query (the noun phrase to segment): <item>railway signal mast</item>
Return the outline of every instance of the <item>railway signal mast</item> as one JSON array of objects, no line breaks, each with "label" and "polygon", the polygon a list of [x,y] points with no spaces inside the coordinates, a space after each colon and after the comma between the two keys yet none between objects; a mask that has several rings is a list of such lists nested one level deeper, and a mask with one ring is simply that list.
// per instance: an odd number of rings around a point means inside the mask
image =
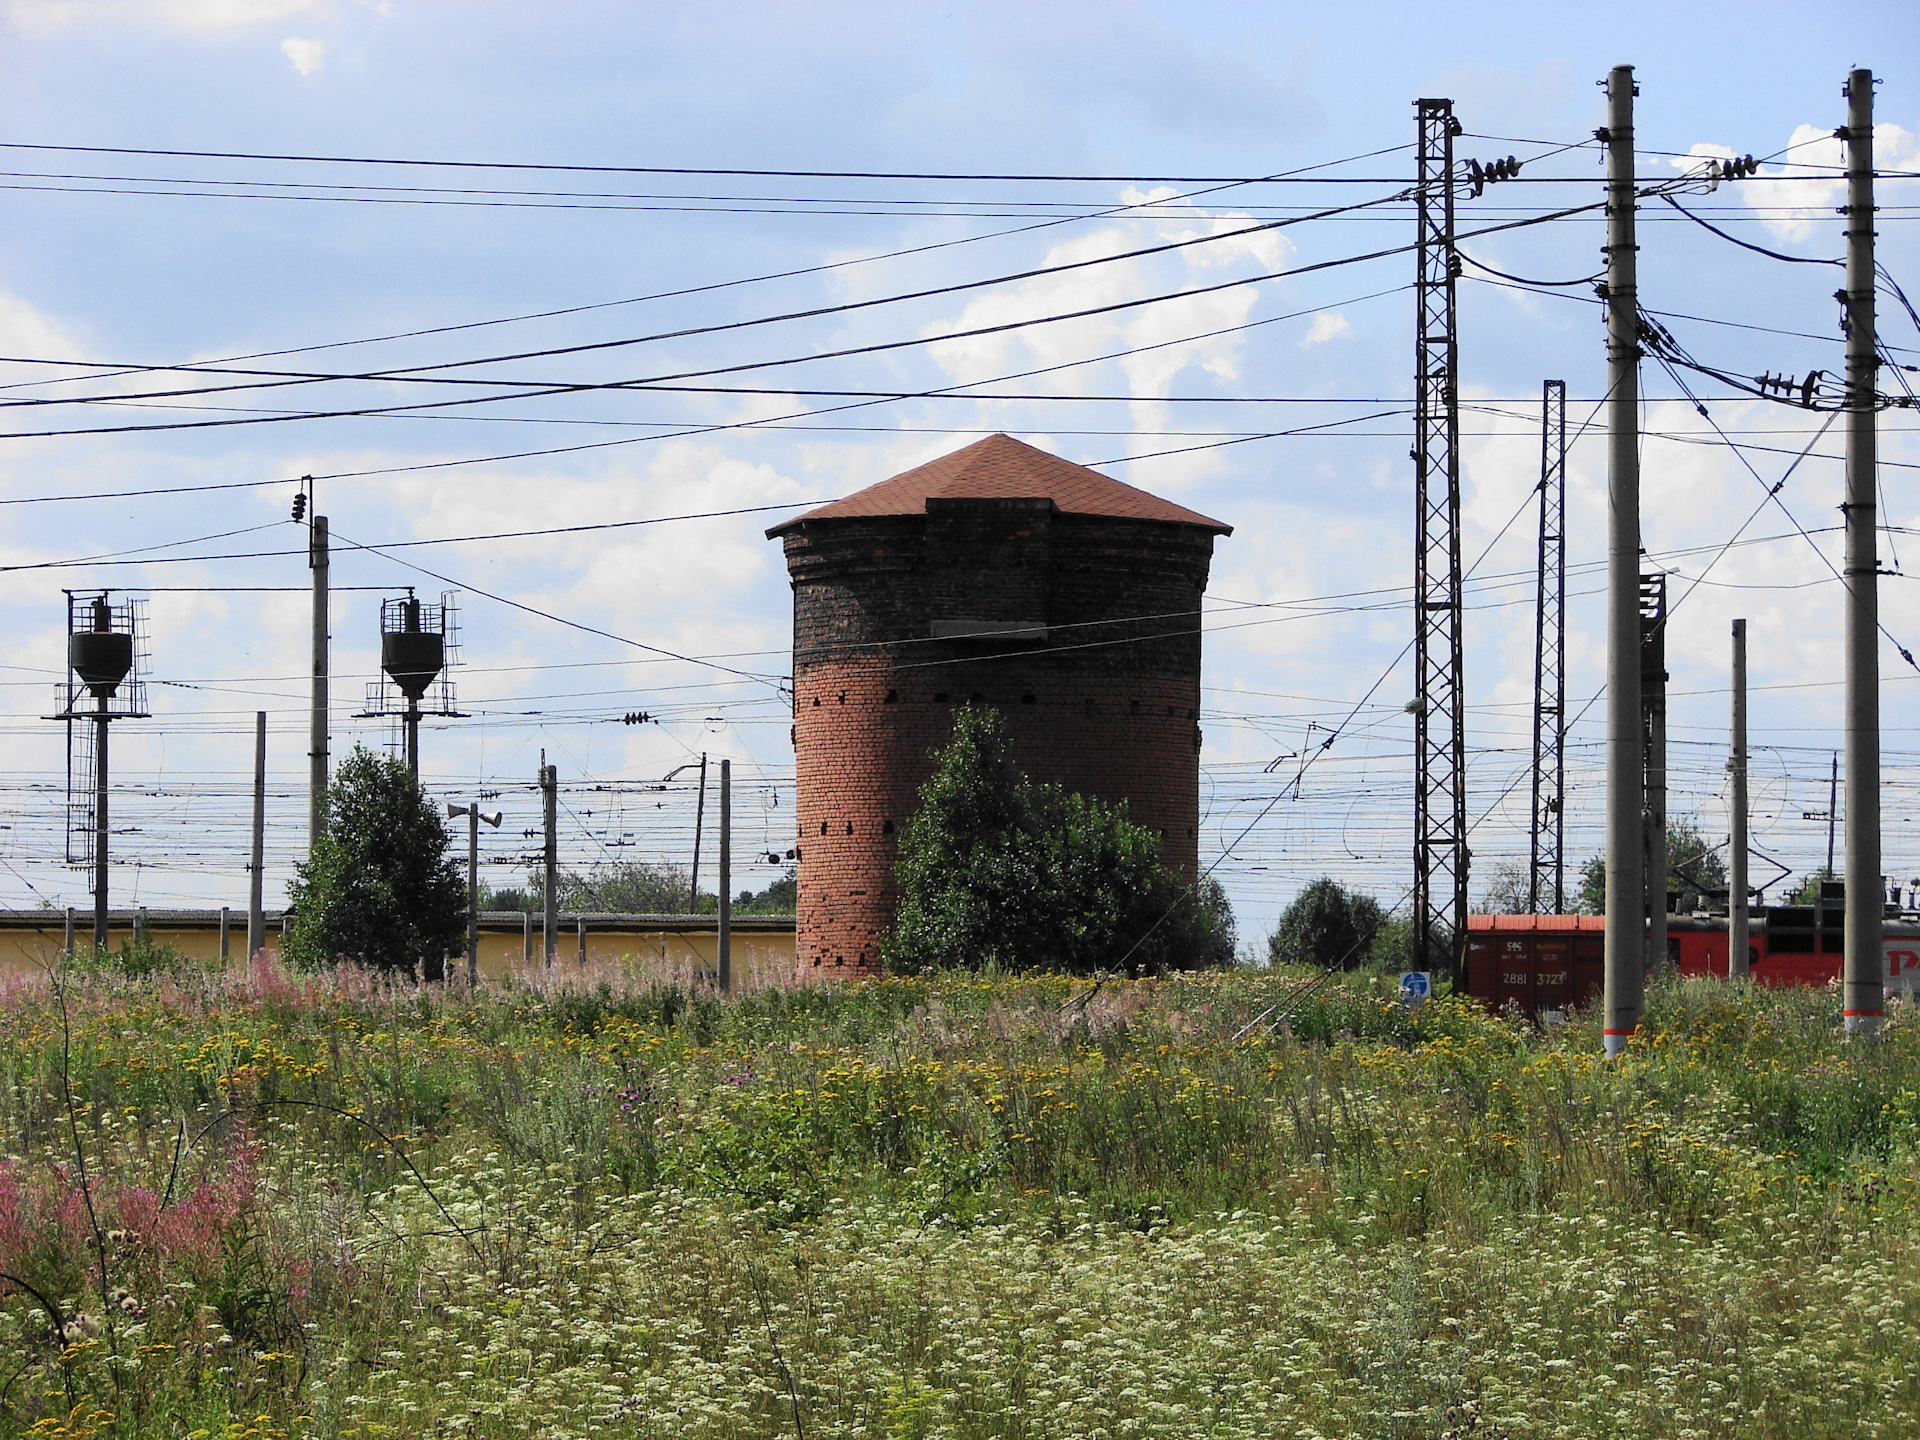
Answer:
[{"label": "railway signal mast", "polygon": [[1644,719],[1645,771],[1645,867],[1647,931],[1646,955],[1653,967],[1665,967],[1668,956],[1667,933],[1669,856],[1667,838],[1667,741],[1666,666],[1667,576],[1659,571],[1640,575],[1642,645],[1640,654],[1642,711]]}]

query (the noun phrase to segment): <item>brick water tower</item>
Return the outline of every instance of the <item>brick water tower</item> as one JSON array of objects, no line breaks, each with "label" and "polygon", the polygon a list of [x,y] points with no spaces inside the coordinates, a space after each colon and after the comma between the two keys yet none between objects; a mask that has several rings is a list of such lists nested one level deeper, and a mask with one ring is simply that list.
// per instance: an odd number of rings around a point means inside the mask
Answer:
[{"label": "brick water tower", "polygon": [[1232,527],[1005,436],[996,435],[768,530],[782,541],[794,591],[794,728],[798,831],[797,962],[803,978],[874,971],[899,898],[893,872],[898,838],[932,769],[931,753],[951,738],[953,708],[972,701],[998,709],[1016,762],[1034,779],[1129,806],[1131,819],[1158,832],[1170,867],[1192,880],[1198,869],[1200,609],[1215,538]]}]

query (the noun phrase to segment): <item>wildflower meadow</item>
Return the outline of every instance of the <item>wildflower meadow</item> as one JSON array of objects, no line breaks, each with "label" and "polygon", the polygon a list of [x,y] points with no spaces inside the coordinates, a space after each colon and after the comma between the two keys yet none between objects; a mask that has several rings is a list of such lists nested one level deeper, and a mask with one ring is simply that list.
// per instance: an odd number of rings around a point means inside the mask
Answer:
[{"label": "wildflower meadow", "polygon": [[173,963],[135,976],[113,966],[67,967],[7,983],[0,1030],[0,1435],[289,1440],[293,1437],[926,1437],[1285,1437],[1843,1440],[1920,1434],[1920,1018],[1898,1012],[1876,1046],[1841,1039],[1836,994],[1669,982],[1654,987],[1646,1030],[1620,1062],[1601,1062],[1594,1019],[1544,1033],[1451,997],[1410,1012],[1373,976],[1303,992],[1304,972],[1234,970],[1136,981],[961,975],[824,986],[749,985],[733,995],[637,965],[533,970],[475,988]]}]

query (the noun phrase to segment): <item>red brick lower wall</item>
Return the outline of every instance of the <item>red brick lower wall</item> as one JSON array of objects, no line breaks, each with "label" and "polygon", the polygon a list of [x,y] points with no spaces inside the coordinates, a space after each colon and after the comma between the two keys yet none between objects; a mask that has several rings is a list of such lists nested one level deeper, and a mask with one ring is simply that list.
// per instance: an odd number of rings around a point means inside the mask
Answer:
[{"label": "red brick lower wall", "polygon": [[932,772],[931,753],[951,738],[953,708],[976,699],[1000,711],[1016,762],[1034,779],[1111,801],[1127,800],[1132,821],[1161,832],[1167,861],[1190,880],[1198,873],[1198,675],[1092,675],[1065,671],[1042,653],[895,670],[884,656],[802,664],[795,680],[796,821],[798,830],[797,967],[803,979],[877,972],[880,940],[892,922],[898,897],[893,875],[899,833],[917,806],[918,790]]}]

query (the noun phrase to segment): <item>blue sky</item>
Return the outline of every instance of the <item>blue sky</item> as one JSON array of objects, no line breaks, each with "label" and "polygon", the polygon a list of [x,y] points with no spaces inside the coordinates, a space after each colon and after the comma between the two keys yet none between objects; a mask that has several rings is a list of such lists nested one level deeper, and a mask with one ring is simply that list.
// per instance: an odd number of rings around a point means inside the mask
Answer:
[{"label": "blue sky", "polygon": [[[1828,164],[1850,65],[1879,74],[1882,164],[1920,172],[1920,15],[1908,4],[1590,7],[1350,5],[372,4],[340,0],[21,0],[0,4],[0,139],[23,145],[611,167],[842,172],[834,178],[306,163],[10,149],[0,240],[0,332],[9,398],[94,398],[13,415],[8,431],[197,422],[418,403],[426,386],[375,380],[129,402],[181,379],[105,372],[312,347],[258,365],[351,374],[609,342],[947,286],[977,287],[899,305],[457,371],[537,387],[763,364],[720,382],[774,393],[551,396],[430,412],[0,441],[0,507],[0,565],[0,602],[0,694],[6,702],[0,904],[80,903],[86,880],[60,866],[61,728],[38,720],[61,664],[61,588],[122,587],[150,596],[153,718],[119,727],[116,898],[160,905],[241,903],[252,711],[272,715],[271,895],[303,842],[305,566],[299,554],[115,566],[50,563],[247,531],[162,554],[295,552],[290,480],[312,472],[338,537],[364,544],[700,514],[837,497],[999,428],[1231,522],[1209,592],[1204,842],[1255,941],[1302,882],[1328,872],[1394,902],[1407,884],[1407,615],[1411,262],[1403,255],[1292,278],[1278,272],[1407,243],[1404,206],[997,285],[976,282],[1390,195],[1408,174],[1414,98],[1452,97],[1470,156],[1520,155],[1546,184],[1497,188],[1462,209],[1466,226],[1597,200],[1600,79],[1615,62],[1637,65],[1644,172],[1675,177],[1697,145],[1768,157],[1769,180],[1685,202],[1744,239],[1808,258],[1840,253]],[[353,719],[376,656],[378,599],[405,586],[462,592],[461,719],[426,732],[422,776],[450,799],[496,789],[511,818],[494,846],[496,884],[517,875],[542,747],[568,787],[562,834],[569,861],[685,857],[692,791],[639,791],[700,751],[737,759],[743,852],[791,844],[791,755],[780,694],[791,610],[769,513],[335,556],[335,748],[390,739],[381,722]],[[1726,629],[1736,614],[1751,628],[1759,846],[1801,871],[1823,856],[1826,754],[1838,744],[1839,642],[1837,430],[1791,476],[1777,509],[1748,517],[1825,417],[1744,399],[1696,376],[1708,421],[1653,367],[1646,373],[1646,543],[1683,593],[1671,634],[1676,811],[1724,836]],[[1461,286],[1467,554],[1480,560],[1467,639],[1476,877],[1524,850],[1532,512],[1540,381],[1565,378],[1577,428],[1603,389],[1599,315],[1584,287],[1548,293],[1474,280]],[[1744,253],[1656,205],[1642,232],[1643,295],[1697,357],[1740,374],[1839,368],[1830,273]],[[1885,651],[1888,872],[1920,871],[1920,840],[1908,839],[1920,738],[1909,718],[1920,675]],[[1578,279],[1600,268],[1592,216],[1475,241],[1475,258],[1530,279]],[[1097,318],[835,360],[804,357],[1239,281],[1246,283]],[[1604,458],[1594,429],[1573,450],[1571,564],[1599,561]],[[1570,691],[1581,704],[1599,687],[1601,602],[1592,568],[1570,579]],[[1598,848],[1598,706],[1574,730],[1569,851]],[[1883,421],[1885,520],[1920,525],[1911,410]],[[1882,260],[1916,294],[1915,181],[1883,182]],[[1004,396],[892,402],[829,414],[806,390],[922,390],[965,383]],[[1239,833],[1330,727],[1341,739],[1230,853]],[[1920,607],[1890,578],[1882,610],[1903,645],[1920,643]],[[1101,176],[1101,181],[852,179],[844,172]],[[1178,180],[1305,170],[1343,184],[1229,186]],[[1884,341],[1920,359],[1920,333],[1885,301]],[[506,603],[724,666],[676,662]],[[1882,556],[1920,561],[1920,536],[1893,531]],[[1331,435],[1220,442],[1339,421]],[[59,503],[55,497],[139,489],[179,493]]]}]

